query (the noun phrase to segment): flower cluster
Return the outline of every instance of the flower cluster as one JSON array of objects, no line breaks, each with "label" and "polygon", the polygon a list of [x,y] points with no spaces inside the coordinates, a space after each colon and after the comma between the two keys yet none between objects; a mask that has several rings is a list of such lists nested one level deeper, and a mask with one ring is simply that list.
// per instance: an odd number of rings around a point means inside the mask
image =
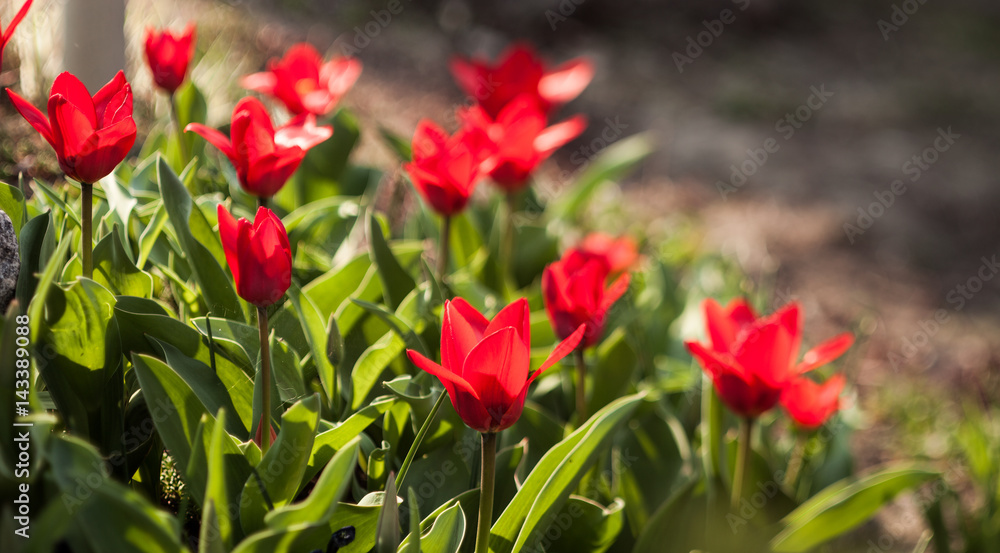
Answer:
[{"label": "flower cluster", "polygon": [[848,333],[841,334],[810,350],[798,361],[799,350],[802,342],[802,320],[800,304],[794,302],[766,317],[759,317],[745,300],[737,299],[724,308],[713,299],[703,302],[709,345],[690,340],[685,344],[711,378],[719,397],[734,413],[747,418],[756,418],[780,402],[798,425],[806,429],[814,429],[822,425],[837,409],[839,396],[844,384],[843,376],[833,377],[824,384],[816,384],[805,374],[838,358],[853,344],[853,336]]}]

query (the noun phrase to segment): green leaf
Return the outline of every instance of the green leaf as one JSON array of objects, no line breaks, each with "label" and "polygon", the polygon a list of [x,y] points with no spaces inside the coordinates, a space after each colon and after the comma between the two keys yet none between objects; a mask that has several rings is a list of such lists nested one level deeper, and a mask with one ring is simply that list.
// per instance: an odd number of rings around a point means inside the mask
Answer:
[{"label": "green leaf", "polygon": [[356,410],[367,403],[368,396],[390,363],[402,353],[406,345],[404,341],[396,334],[390,331],[365,350],[358,359],[351,374],[352,390],[351,410]]},{"label": "green leaf", "polygon": [[333,428],[319,433],[315,438],[304,476],[304,480],[309,480],[333,457],[334,453],[341,450],[349,443],[351,439],[360,434],[390,408],[397,401],[389,396],[377,399],[361,410],[353,414],[346,420]]},{"label": "green leaf", "polygon": [[866,521],[897,495],[902,492],[939,477],[939,472],[911,466],[891,466],[860,478],[851,478],[830,486],[805,502],[782,520],[783,529],[770,543],[776,553],[802,553],[850,530]]},{"label": "green leaf", "polygon": [[202,511],[201,527],[199,534],[199,553],[226,553],[228,549],[224,541],[220,532],[220,523],[216,513],[215,502],[212,498],[206,501]]},{"label": "green leaf", "polygon": [[605,148],[597,158],[593,160],[572,186],[568,187],[561,197],[550,205],[550,211],[553,220],[573,220],[584,212],[585,205],[602,184],[619,180],[629,173],[644,159],[654,151],[654,145],[651,136],[647,134],[639,134],[622,139]]},{"label": "green leaf", "polygon": [[132,355],[132,363],[150,413],[160,436],[181,472],[186,473],[197,429],[203,416],[212,417],[186,382],[165,363],[153,357],[142,355]]},{"label": "green leaf", "polygon": [[421,527],[418,499],[414,488],[408,488],[407,501],[409,505],[409,517],[410,531],[407,537],[399,547],[399,553],[421,553]]},{"label": "green leaf", "polygon": [[252,397],[252,384],[248,378],[240,379],[241,385],[231,390],[208,365],[184,355],[181,351],[172,345],[153,337],[149,337],[160,349],[166,363],[191,389],[208,413],[214,413],[222,409],[229,413],[236,413],[236,417],[230,417],[225,429],[242,441],[249,440],[249,429],[252,425],[251,403]]},{"label": "green leaf", "polygon": [[372,263],[378,268],[378,274],[381,281],[386,302],[394,311],[404,299],[416,286],[415,281],[406,271],[399,262],[387,243],[381,227],[376,218],[372,213],[369,217],[368,231]]},{"label": "green leaf", "polygon": [[163,229],[168,218],[167,210],[161,200],[151,219],[141,234],[139,240],[139,254],[137,260],[136,265],[140,267],[144,267]]},{"label": "green leaf", "polygon": [[200,209],[193,203],[187,190],[165,160],[160,158],[157,168],[160,189],[170,222],[179,239],[181,248],[201,289],[209,309],[213,314],[237,320],[244,320],[242,307],[226,273],[221,264],[225,263],[225,255],[219,242]]},{"label": "green leaf", "polygon": [[45,300],[46,323],[38,344],[42,348],[52,347],[55,355],[39,368],[58,405],[65,406],[79,402],[92,412],[100,407],[106,381],[121,362],[121,346],[113,316],[113,309],[116,301],[113,295],[94,281],[81,278],[64,290],[56,285],[51,288]]},{"label": "green leaf", "polygon": [[[207,453],[207,476],[205,488],[205,517],[202,524],[201,535],[203,540],[207,538],[217,544],[212,548],[218,550],[229,550],[232,546],[234,534],[234,521],[228,507],[237,498],[230,495],[230,488],[227,484],[227,455],[230,455],[234,445],[231,437],[225,432],[226,414],[225,410],[220,409],[211,430],[209,447]],[[215,505],[221,506],[220,511],[216,514],[213,509]],[[209,417],[204,417],[203,422],[210,421]]]},{"label": "green leaf", "polygon": [[402,162],[409,162],[412,158],[412,150],[409,141],[399,135],[380,125],[379,128],[379,133],[385,143]]},{"label": "green leaf", "polygon": [[267,495],[275,508],[282,507],[293,500],[303,484],[303,476],[308,463],[320,417],[320,404],[318,396],[315,394],[295,404],[284,413],[277,439],[261,460],[256,469],[261,478],[251,476],[246,483],[241,500],[240,518],[244,531],[251,533],[263,527],[267,508],[260,485],[262,481],[266,489]]},{"label": "green leaf", "polygon": [[117,295],[125,295],[143,297],[151,297],[153,286],[152,276],[141,270],[132,262],[121,241],[117,225],[113,231],[103,238],[95,247],[93,251],[94,273],[94,280],[108,288]]},{"label": "green leaf", "polygon": [[[16,296],[21,305],[26,306],[35,300],[36,296],[43,293],[43,288],[35,274],[42,271],[48,276],[46,282],[51,283],[56,277],[58,270],[63,268],[71,240],[61,240],[55,254],[49,259],[44,258],[45,245],[46,241],[55,241],[50,230],[51,226],[52,212],[48,211],[29,220],[22,228],[18,238],[20,263],[20,268],[17,285]],[[30,319],[36,324],[41,321],[40,311]]]},{"label": "green leaf", "polygon": [[20,189],[14,186],[4,183],[0,188],[0,209],[9,216],[12,222],[15,234],[19,233],[24,223],[25,203],[24,195]]},{"label": "green leaf", "polygon": [[[118,553],[124,551],[141,551],[153,553],[171,553],[187,551],[178,540],[179,533],[172,516],[155,508],[136,492],[112,480],[101,469],[104,461],[94,447],[72,436],[60,435],[51,441],[51,450],[48,456],[55,480],[63,496],[62,502],[66,504],[95,553]],[[86,493],[80,492],[82,486]]]},{"label": "green leaf", "polygon": [[331,363],[330,357],[326,356],[329,337],[323,319],[309,295],[293,284],[288,291],[289,298],[305,333],[325,396],[336,406],[340,404],[338,387],[337,386],[335,368]]},{"label": "green leaf", "polygon": [[566,503],[570,493],[578,484],[592,461],[600,454],[607,441],[644,398],[645,394],[637,394],[619,399],[592,416],[587,422],[546,453],[528,476],[521,488],[493,526],[490,538],[490,549],[498,553],[508,553],[521,550],[525,545],[540,540],[552,519]]},{"label": "green leaf", "polygon": [[395,553],[399,545],[400,535],[398,505],[394,475],[390,474],[388,480],[384,497],[377,524],[375,553]]},{"label": "green leaf", "polygon": [[[462,543],[466,528],[466,518],[459,502],[454,502],[440,513],[432,515],[419,524],[417,534],[411,533],[399,548],[399,553],[408,553],[413,550],[422,553],[458,553]],[[430,529],[421,535],[420,528],[430,525]],[[411,496],[413,495],[411,487]]]},{"label": "green leaf", "polygon": [[[571,521],[567,524],[561,524],[557,527],[560,532],[548,531],[542,539],[543,550],[568,551],[583,553],[603,553],[612,545],[624,526],[624,501],[617,499],[606,508],[586,498],[571,496],[556,519]],[[558,536],[551,539],[550,534]]]},{"label": "green leaf", "polygon": [[[176,108],[177,128],[184,129],[189,123],[206,123],[208,107],[205,97],[190,79],[182,87],[177,90],[173,98]],[[181,133],[178,139],[185,141],[185,151],[190,154],[190,159],[203,157],[205,141],[197,139],[196,133]],[[176,129],[171,128],[171,133],[176,136]],[[183,160],[182,165],[189,161]]]},{"label": "green leaf", "polygon": [[303,523],[318,523],[325,524],[333,515],[338,504],[337,500],[347,490],[356,467],[360,438],[356,437],[337,452],[326,466],[309,495],[304,501],[278,508],[266,515],[265,520],[268,527],[274,529],[286,528]]},{"label": "green leaf", "polygon": [[71,219],[75,224],[77,228],[81,228],[81,221],[75,210],[71,207],[60,197],[58,193],[45,183],[38,179],[34,179],[36,186],[53,206]]}]

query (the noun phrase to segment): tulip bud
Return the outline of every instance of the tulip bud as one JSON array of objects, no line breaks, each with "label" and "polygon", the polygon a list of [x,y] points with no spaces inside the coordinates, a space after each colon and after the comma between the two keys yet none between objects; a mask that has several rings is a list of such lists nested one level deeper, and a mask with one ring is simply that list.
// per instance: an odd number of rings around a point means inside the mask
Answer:
[{"label": "tulip bud", "polygon": [[235,280],[237,292],[244,300],[259,307],[270,305],[280,300],[291,284],[292,258],[288,237],[283,224],[273,212],[264,207],[259,207],[253,223],[242,218],[236,221],[228,211],[220,204],[218,208],[219,229],[226,260]]}]

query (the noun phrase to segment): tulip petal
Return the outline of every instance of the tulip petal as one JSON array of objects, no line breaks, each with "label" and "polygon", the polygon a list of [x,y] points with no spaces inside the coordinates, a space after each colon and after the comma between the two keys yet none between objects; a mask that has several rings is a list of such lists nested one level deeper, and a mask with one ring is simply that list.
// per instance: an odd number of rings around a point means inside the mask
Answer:
[{"label": "tulip petal", "polygon": [[520,339],[526,346],[530,348],[530,311],[526,298],[520,298],[503,308],[492,320],[484,331],[485,335],[490,335],[502,328],[509,327],[513,327],[517,332]]},{"label": "tulip petal", "polygon": [[237,160],[234,155],[233,146],[229,138],[219,131],[215,129],[199,123],[190,123],[184,128],[185,132],[194,132],[202,137],[218,149],[235,164]]},{"label": "tulip petal", "polygon": [[58,145],[57,152],[61,159],[74,158],[79,155],[88,141],[94,134],[95,128],[86,114],[82,112],[66,97],[60,94],[56,94],[49,98],[48,106],[55,140]]},{"label": "tulip petal", "polygon": [[476,390],[483,406],[495,421],[499,422],[510,407],[511,403],[520,393],[527,380],[530,362],[529,351],[519,339],[517,330],[512,327],[506,327],[489,334],[471,350],[464,363],[462,377]]},{"label": "tulip petal", "polygon": [[534,148],[544,157],[546,157],[556,150],[581,134],[587,128],[587,118],[581,115],[577,115],[567,120],[548,127],[537,136],[534,141]]},{"label": "tulip petal", "polygon": [[849,333],[844,333],[826,341],[807,352],[796,368],[796,373],[801,374],[811,371],[834,360],[844,354],[854,344],[854,336]]},{"label": "tulip petal", "polygon": [[49,105],[49,119],[55,124],[57,116],[53,111],[52,98],[58,95],[75,108],[85,119],[89,124],[91,131],[97,127],[97,120],[94,101],[86,87],[76,76],[68,72],[62,72],[55,80],[51,89]]},{"label": "tulip petal", "polygon": [[747,372],[729,353],[722,353],[706,347],[699,342],[691,341],[686,341],[685,346],[692,355],[699,363],[707,374],[714,378],[719,374],[726,373],[733,373],[745,382],[749,383]]},{"label": "tulip petal", "polygon": [[442,328],[441,351],[443,366],[460,375],[468,354],[483,338],[489,322],[485,317],[461,297],[445,302]]},{"label": "tulip petal", "polygon": [[96,182],[113,172],[117,165],[123,161],[135,143],[137,130],[133,119],[130,117],[112,125],[98,130],[90,136],[79,152],[77,159],[76,177],[91,183]]},{"label": "tulip petal", "polygon": [[268,71],[266,72],[260,72],[247,75],[241,78],[240,84],[243,88],[264,94],[269,95],[273,94],[277,82],[277,78],[274,73]]},{"label": "tulip petal", "polygon": [[467,94],[476,98],[480,83],[480,73],[476,66],[475,66],[459,56],[453,56],[449,63],[449,67],[454,79],[460,88]]},{"label": "tulip petal", "polygon": [[237,248],[238,225],[236,220],[222,204],[218,204],[217,211],[220,237],[226,258],[227,263],[234,277],[234,281],[239,282],[240,278]]},{"label": "tulip petal", "polygon": [[429,359],[418,352],[408,349],[406,352],[408,357],[417,367],[438,378],[445,384],[461,390],[473,396],[478,400],[479,396],[476,390],[465,379],[442,366]]},{"label": "tulip petal", "polygon": [[630,282],[631,276],[628,272],[618,277],[604,293],[600,308],[603,311],[607,311],[628,289]]},{"label": "tulip petal", "polygon": [[360,61],[352,57],[342,57],[330,61],[322,65],[319,78],[321,82],[325,82],[327,90],[335,103],[342,96],[352,87],[359,77],[362,71],[362,65]]},{"label": "tulip petal", "polygon": [[53,132],[48,119],[41,111],[29,102],[8,88],[6,90],[15,108],[30,125],[51,145],[55,147]]},{"label": "tulip petal", "polygon": [[6,30],[0,29],[0,55],[2,55],[2,49],[9,41],[12,36],[14,29],[19,25],[26,15],[29,9],[32,4],[33,0],[27,0],[10,22]]},{"label": "tulip petal", "polygon": [[747,372],[772,387],[781,387],[792,375],[792,345],[795,339],[779,320],[744,329],[732,353],[734,357]]},{"label": "tulip petal", "polygon": [[714,298],[708,298],[703,303],[703,309],[705,313],[706,325],[710,340],[715,350],[721,352],[729,352],[737,338],[742,327],[753,322],[753,316],[748,320],[735,319],[733,315],[738,308],[741,318],[747,312],[739,306],[746,305],[745,300],[741,299],[734,300],[724,309]]},{"label": "tulip petal", "polygon": [[293,147],[284,149],[279,152],[273,152],[256,158],[250,157],[245,183],[247,191],[260,197],[270,197],[277,193],[286,183],[299,166],[306,154],[302,149]]},{"label": "tulip petal", "polygon": [[593,78],[594,74],[593,64],[585,58],[576,58],[565,63],[545,75],[540,79],[538,89],[540,96],[551,104],[563,104],[575,98],[586,88]]},{"label": "tulip petal", "polygon": [[[115,113],[127,105],[127,110],[131,115],[132,104],[131,89],[126,80],[123,72],[119,71],[111,80],[94,95],[92,103],[95,110],[96,121],[95,126],[105,126],[100,123],[106,120],[113,123]],[[112,117],[107,117],[106,113],[110,106]],[[122,99],[122,93],[127,90],[127,98]]]},{"label": "tulip petal", "polygon": [[308,113],[306,117],[298,118],[292,123],[279,128],[275,133],[274,138],[275,145],[286,148],[297,147],[303,150],[308,150],[330,138],[333,134],[333,128],[329,126],[317,126],[315,116]]},{"label": "tulip petal", "polygon": [[571,353],[579,344],[583,338],[586,331],[586,325],[580,325],[576,331],[557,345],[550,354],[539,369],[532,373],[529,379],[529,383],[539,376],[544,371]]},{"label": "tulip petal", "polygon": [[247,97],[239,101],[234,109],[231,124],[231,135],[234,152],[240,160],[253,160],[273,153],[275,149],[273,124],[266,110],[261,102],[255,98]]}]

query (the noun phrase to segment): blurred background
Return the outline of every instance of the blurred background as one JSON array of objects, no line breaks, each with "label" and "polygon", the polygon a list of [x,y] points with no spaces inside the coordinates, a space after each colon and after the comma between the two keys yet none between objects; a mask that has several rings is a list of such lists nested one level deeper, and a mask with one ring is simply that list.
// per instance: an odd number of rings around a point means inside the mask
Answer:
[{"label": "blurred background", "polygon": [[[163,121],[169,106],[152,89],[140,55],[145,25],[181,27],[190,20],[198,24],[198,56],[192,79],[208,95],[210,122],[223,125],[241,95],[236,77],[258,70],[294,42],[307,40],[329,55],[354,55],[364,62],[363,76],[345,100],[368,130],[359,157],[389,170],[398,163],[375,132],[380,124],[407,138],[424,116],[454,126],[453,109],[466,101],[448,73],[447,60],[453,54],[496,56],[514,40],[530,40],[553,65],[584,54],[597,64],[596,80],[560,114],[586,113],[591,123],[585,135],[559,151],[547,168],[554,183],[568,182],[595,154],[621,138],[646,131],[654,135],[659,151],[610,198],[635,228],[655,228],[684,235],[699,248],[733,257],[755,284],[770,291],[772,307],[796,298],[805,304],[807,337],[814,341],[849,327],[862,337],[844,368],[859,392],[855,400],[864,418],[853,447],[860,468],[913,455],[945,462],[955,454],[953,434],[969,413],[992,409],[1000,397],[1000,278],[1000,183],[996,172],[1000,138],[1000,3],[987,0],[842,0],[838,1],[744,0],[660,1],[560,0],[481,3],[468,0],[229,0],[127,0],[125,20],[129,78],[135,85],[142,118]],[[39,0],[8,53],[0,84],[16,85],[39,104],[64,63],[64,44],[80,33],[51,31],[66,28],[66,5],[77,1]],[[45,179],[59,173],[53,154],[13,110],[5,95],[0,102],[0,178],[12,183],[20,170]],[[903,497],[876,522],[895,539],[892,550],[907,550],[924,527],[916,501]],[[0,11],[5,22],[20,3],[5,1]],[[967,475],[958,469],[948,475],[960,490]]]}]

